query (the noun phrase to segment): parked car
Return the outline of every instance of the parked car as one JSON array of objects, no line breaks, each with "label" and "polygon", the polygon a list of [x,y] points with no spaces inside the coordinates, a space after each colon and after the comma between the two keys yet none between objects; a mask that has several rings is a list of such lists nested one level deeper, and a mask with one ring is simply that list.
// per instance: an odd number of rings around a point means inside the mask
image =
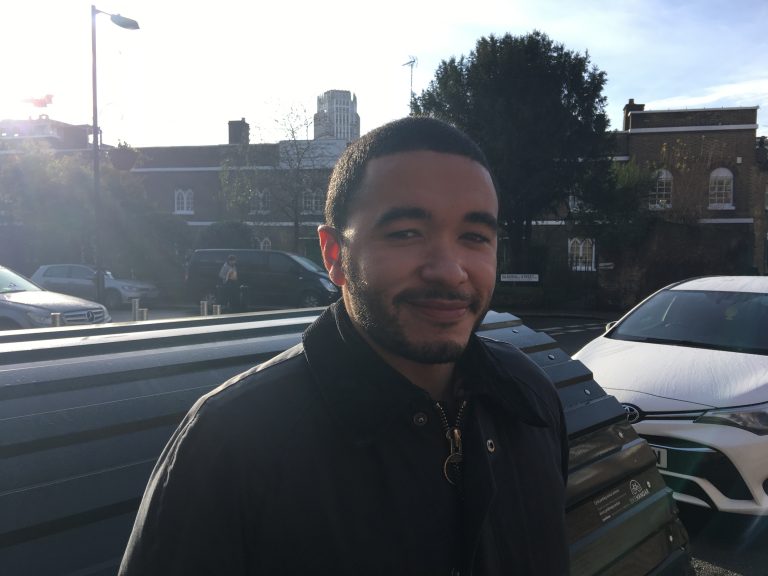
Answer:
[{"label": "parked car", "polygon": [[325,269],[306,257],[287,252],[266,250],[236,249],[200,249],[193,252],[188,263],[186,278],[187,296],[194,301],[214,301],[219,281],[218,274],[228,255],[233,254],[237,260],[238,282],[245,287],[243,293],[246,300],[242,307],[310,307],[323,306],[334,302],[340,295],[339,289],[331,282]]},{"label": "parked car", "polygon": [[[56,264],[40,266],[30,278],[44,288],[93,300],[97,300],[96,279],[96,268],[85,264]],[[142,304],[157,300],[159,296],[159,290],[155,285],[149,282],[115,278],[111,272],[105,270],[104,277],[104,303],[108,309],[113,309],[130,304],[132,299],[139,298]]]},{"label": "parked car", "polygon": [[658,467],[679,501],[724,512],[760,515],[768,515],[768,277],[722,276],[691,279],[665,287],[644,300],[605,332],[573,355],[590,369],[603,388],[622,402],[629,420],[654,449]]},{"label": "parked car", "polygon": [[100,304],[80,298],[45,290],[28,279],[0,265],[0,330],[48,327],[52,325],[52,313],[61,313],[61,325],[73,325],[103,323],[112,320],[106,308]]}]

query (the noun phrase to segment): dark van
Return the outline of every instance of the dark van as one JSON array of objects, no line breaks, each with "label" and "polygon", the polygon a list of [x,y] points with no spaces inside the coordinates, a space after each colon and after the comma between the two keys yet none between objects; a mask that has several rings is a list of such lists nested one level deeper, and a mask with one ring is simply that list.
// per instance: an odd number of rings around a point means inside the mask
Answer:
[{"label": "dark van", "polygon": [[215,302],[219,281],[218,273],[230,253],[237,258],[238,283],[244,287],[241,291],[245,300],[242,304],[243,308],[281,307],[288,308],[325,306],[337,300],[340,295],[339,289],[331,282],[325,269],[308,258],[290,252],[244,249],[198,249],[193,252],[187,265],[186,286],[190,300]]}]

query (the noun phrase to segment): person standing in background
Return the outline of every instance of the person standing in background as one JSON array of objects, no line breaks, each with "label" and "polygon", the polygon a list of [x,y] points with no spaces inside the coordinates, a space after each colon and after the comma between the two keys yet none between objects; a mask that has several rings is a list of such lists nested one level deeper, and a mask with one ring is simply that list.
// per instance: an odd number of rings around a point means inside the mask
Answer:
[{"label": "person standing in background", "polygon": [[239,288],[236,255],[230,254],[220,270],[218,275],[221,283],[221,303],[229,313],[240,310],[239,301]]}]

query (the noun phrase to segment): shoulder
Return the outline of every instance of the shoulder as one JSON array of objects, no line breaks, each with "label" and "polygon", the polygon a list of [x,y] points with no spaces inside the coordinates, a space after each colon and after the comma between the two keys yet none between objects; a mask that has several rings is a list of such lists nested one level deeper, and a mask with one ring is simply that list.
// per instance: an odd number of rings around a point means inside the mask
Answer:
[{"label": "shoulder", "polygon": [[209,431],[218,437],[251,437],[258,438],[261,433],[272,435],[293,426],[310,411],[315,409],[320,401],[313,378],[305,357],[302,344],[298,344],[275,357],[232,378],[199,399],[190,410],[187,419],[194,422],[195,426]]}]

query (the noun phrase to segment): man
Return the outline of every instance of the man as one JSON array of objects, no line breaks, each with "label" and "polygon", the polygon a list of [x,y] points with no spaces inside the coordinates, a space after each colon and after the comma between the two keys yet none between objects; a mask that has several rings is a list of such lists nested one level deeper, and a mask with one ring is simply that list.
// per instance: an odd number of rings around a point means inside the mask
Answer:
[{"label": "man", "polygon": [[350,145],[337,164],[330,182],[324,225],[319,228],[322,255],[331,279],[342,288],[342,299],[327,309],[305,332],[301,344],[233,379],[196,403],[164,451],[149,482],[121,568],[121,575],[242,574],[426,575],[560,575],[569,572],[564,523],[564,488],[567,465],[567,439],[561,406],[553,386],[539,368],[513,346],[478,338],[473,332],[487,312],[495,283],[498,199],[485,156],[465,134],[435,119],[407,118],[382,126]]},{"label": "man", "polygon": [[228,312],[239,311],[239,299],[240,301],[237,267],[237,260],[235,254],[230,254],[225,262],[220,269],[218,276],[221,284],[220,289],[221,304],[225,307]]}]

